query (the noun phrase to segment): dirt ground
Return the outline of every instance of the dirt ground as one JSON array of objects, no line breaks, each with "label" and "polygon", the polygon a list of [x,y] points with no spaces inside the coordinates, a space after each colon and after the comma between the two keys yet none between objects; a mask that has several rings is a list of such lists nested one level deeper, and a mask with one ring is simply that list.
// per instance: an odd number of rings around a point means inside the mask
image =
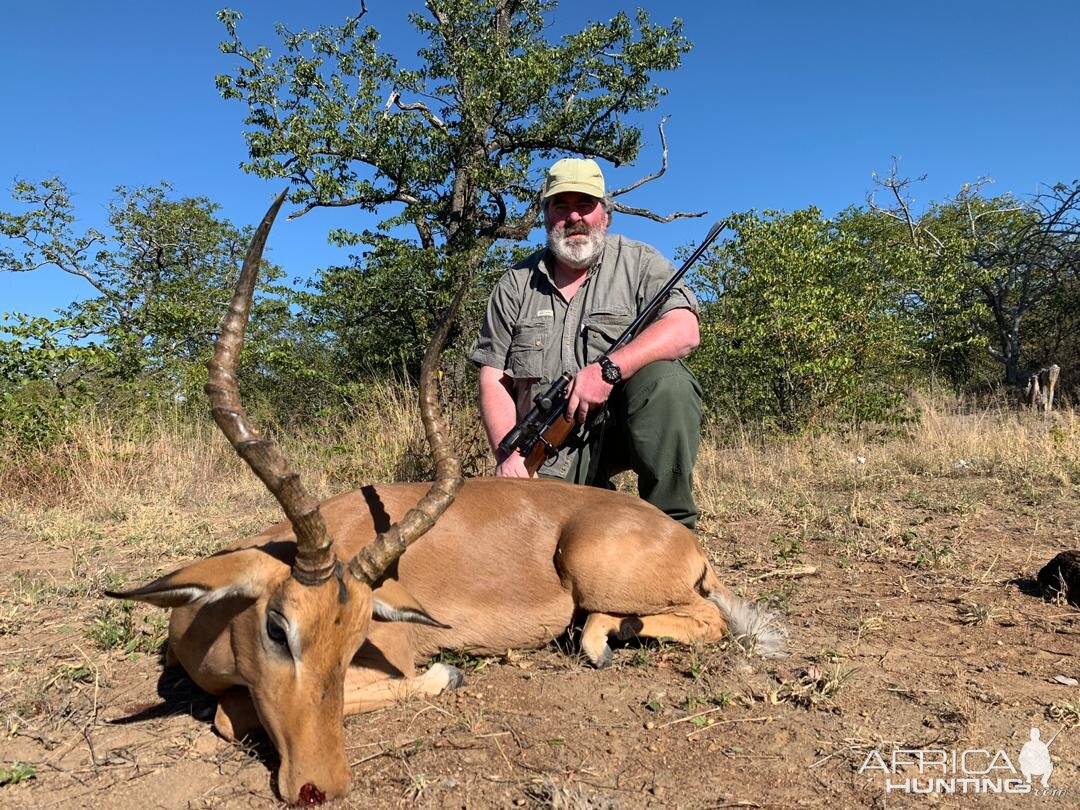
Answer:
[{"label": "dirt ground", "polygon": [[[793,655],[779,662],[748,657],[731,644],[693,649],[666,643],[629,644],[615,651],[614,666],[598,672],[557,647],[490,658],[448,656],[468,677],[461,691],[345,720],[353,789],[341,807],[695,808],[1080,806],[1080,676],[1080,612],[1039,599],[1032,580],[1041,565],[1063,548],[1080,548],[1080,486],[1002,487],[998,480],[973,474],[940,478],[912,475],[898,478],[888,491],[817,493],[822,507],[811,521],[796,512],[783,522],[773,514],[721,520],[706,513],[701,538],[722,577],[745,595],[770,601],[787,615]],[[6,564],[0,575],[0,716],[0,805],[7,807],[272,807],[280,804],[274,793],[275,754],[268,744],[243,747],[221,741],[209,727],[214,704],[177,671],[163,671],[150,636],[161,631],[162,612],[141,606],[126,614],[102,612],[103,599],[72,557],[100,560],[137,582],[148,575],[135,558],[102,558],[98,539],[81,548],[44,543],[15,518],[0,519]],[[906,750],[971,751],[968,772],[983,770],[999,749],[1018,770],[1019,753],[1033,727],[1039,728],[1056,765],[1047,790],[1012,796],[936,792],[924,797],[885,786],[919,774],[912,766],[892,775],[873,765]],[[124,649],[105,648],[100,636],[121,619],[140,627]],[[874,501],[872,510],[861,508],[859,497]]]}]

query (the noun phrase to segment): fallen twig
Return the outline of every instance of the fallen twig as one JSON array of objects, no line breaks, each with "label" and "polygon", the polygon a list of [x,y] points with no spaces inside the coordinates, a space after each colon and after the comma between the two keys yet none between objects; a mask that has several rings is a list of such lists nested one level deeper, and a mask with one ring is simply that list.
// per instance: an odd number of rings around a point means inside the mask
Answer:
[{"label": "fallen twig", "polygon": [[698,736],[711,729],[726,725],[744,722],[759,722],[757,721],[769,722],[775,719],[773,715],[745,718],[740,718],[720,721],[704,727],[688,735],[686,739],[690,741],[696,740]]},{"label": "fallen twig", "polygon": [[817,570],[816,566],[806,565],[773,570],[754,577],[749,581],[758,581],[774,577],[797,578],[816,574]]}]

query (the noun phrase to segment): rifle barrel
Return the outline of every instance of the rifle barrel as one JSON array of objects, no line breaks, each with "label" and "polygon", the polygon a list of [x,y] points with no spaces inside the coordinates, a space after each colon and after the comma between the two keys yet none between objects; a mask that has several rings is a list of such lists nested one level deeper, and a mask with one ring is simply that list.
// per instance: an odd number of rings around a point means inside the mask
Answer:
[{"label": "rifle barrel", "polygon": [[713,225],[702,242],[698,246],[691,255],[663,286],[657,294],[619,337],[612,344],[605,354],[610,354],[627,342],[634,336],[643,323],[651,319],[655,312],[663,303],[676,285],[690,268],[695,264],[730,222],[730,217]]}]

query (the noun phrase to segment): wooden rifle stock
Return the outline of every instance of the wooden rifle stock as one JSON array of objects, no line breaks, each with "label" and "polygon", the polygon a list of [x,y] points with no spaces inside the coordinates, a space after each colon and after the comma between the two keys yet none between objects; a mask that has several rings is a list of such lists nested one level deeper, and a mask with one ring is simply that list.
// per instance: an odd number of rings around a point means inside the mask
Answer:
[{"label": "wooden rifle stock", "polygon": [[533,445],[525,460],[525,465],[530,474],[534,476],[547,459],[549,447],[559,449],[575,427],[576,422],[564,413],[544,431]]}]

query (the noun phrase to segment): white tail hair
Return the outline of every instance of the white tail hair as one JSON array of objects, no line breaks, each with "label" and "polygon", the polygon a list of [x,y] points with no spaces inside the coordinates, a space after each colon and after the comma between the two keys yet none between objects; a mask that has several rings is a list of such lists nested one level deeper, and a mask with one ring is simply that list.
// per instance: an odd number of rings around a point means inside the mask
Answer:
[{"label": "white tail hair", "polygon": [[786,657],[789,653],[787,644],[788,638],[787,629],[780,615],[775,611],[736,596],[726,589],[721,589],[708,594],[707,598],[716,604],[727,622],[730,634],[748,653],[756,653],[766,659]]}]

